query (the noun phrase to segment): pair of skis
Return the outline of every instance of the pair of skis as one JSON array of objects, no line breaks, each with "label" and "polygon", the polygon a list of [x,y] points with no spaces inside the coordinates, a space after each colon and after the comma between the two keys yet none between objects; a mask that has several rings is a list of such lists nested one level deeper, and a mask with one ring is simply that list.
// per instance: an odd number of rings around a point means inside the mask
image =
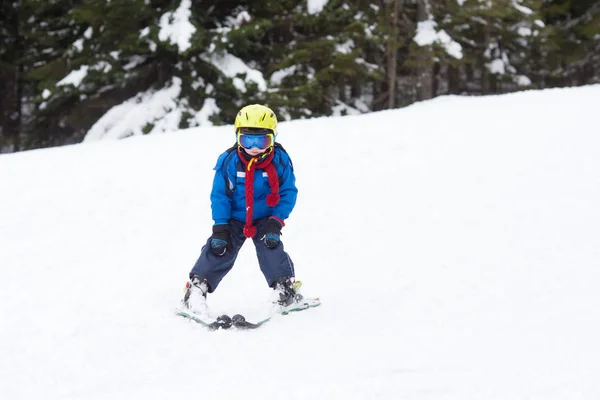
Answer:
[{"label": "pair of skis", "polygon": [[212,331],[221,329],[225,330],[233,328],[242,329],[256,329],[271,319],[270,317],[256,323],[252,323],[246,320],[244,316],[240,314],[237,314],[230,318],[226,313],[218,317],[213,321],[207,317],[202,317],[188,311],[177,309],[176,314],[200,324]]},{"label": "pair of skis", "polygon": [[[176,314],[183,317],[200,324],[210,330],[229,329],[233,328],[241,330],[246,330],[257,329],[272,319],[274,315],[254,323],[246,320],[244,316],[240,314],[236,314],[231,317],[225,313],[214,320],[208,317],[197,315],[182,307],[175,310]],[[302,298],[301,302],[293,304],[275,314],[286,315],[290,313],[297,312],[316,307],[321,304],[319,298]]]}]

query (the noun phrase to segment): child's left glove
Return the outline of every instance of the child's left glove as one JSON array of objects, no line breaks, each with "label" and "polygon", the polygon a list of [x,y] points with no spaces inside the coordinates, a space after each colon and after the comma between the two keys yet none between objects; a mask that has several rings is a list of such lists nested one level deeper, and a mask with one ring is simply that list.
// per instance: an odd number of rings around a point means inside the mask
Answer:
[{"label": "child's left glove", "polygon": [[282,221],[274,217],[270,217],[267,222],[262,239],[268,248],[273,249],[277,247],[280,243],[281,230],[284,225]]}]

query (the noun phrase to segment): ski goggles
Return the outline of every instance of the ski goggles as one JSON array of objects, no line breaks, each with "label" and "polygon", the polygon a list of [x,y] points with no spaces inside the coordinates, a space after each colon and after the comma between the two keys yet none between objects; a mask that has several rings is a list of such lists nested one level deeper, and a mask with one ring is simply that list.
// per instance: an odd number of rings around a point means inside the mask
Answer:
[{"label": "ski goggles", "polygon": [[242,131],[237,134],[237,141],[238,145],[247,149],[257,148],[260,149],[266,149],[274,145],[274,134],[259,134],[245,133]]}]

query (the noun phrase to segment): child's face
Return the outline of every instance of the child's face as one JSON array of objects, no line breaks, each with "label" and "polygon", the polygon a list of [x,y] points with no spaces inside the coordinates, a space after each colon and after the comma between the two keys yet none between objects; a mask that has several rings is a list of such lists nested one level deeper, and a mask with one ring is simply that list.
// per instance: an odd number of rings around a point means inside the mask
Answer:
[{"label": "child's face", "polygon": [[259,149],[255,147],[249,149],[244,148],[244,151],[248,154],[252,156],[255,156],[263,153],[267,150],[265,149]]}]

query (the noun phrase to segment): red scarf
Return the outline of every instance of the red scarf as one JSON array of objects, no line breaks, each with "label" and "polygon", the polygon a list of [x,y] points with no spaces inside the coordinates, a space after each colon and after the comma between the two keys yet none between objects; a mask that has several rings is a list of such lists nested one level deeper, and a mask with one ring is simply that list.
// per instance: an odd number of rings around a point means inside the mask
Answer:
[{"label": "red scarf", "polygon": [[240,158],[245,165],[245,187],[246,209],[246,220],[244,228],[244,235],[248,238],[253,237],[256,233],[256,227],[252,225],[254,202],[254,177],[256,169],[263,169],[266,171],[271,191],[266,200],[267,206],[272,207],[278,204],[280,198],[279,193],[279,183],[275,167],[271,164],[274,154],[273,147],[268,152],[261,154],[254,158],[246,159],[242,150],[238,148],[238,154]]}]

